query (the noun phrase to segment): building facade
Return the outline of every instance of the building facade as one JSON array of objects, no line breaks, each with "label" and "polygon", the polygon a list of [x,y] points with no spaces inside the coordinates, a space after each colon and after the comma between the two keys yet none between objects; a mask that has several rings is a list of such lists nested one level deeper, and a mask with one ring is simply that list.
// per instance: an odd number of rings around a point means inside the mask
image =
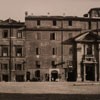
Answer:
[{"label": "building facade", "polygon": [[100,79],[100,61],[99,54],[100,56],[99,49],[99,45],[100,25],[100,9],[98,8],[93,8],[87,13],[89,14],[84,14],[84,17],[68,16],[39,16],[29,15],[26,11],[25,16],[25,23],[17,22],[13,20],[9,19],[5,21],[1,21],[0,24],[0,32],[1,30],[0,39],[0,71],[0,80],[3,81],[99,81]]},{"label": "building facade", "polygon": [[24,27],[24,23],[18,22],[9,18],[9,19],[0,22],[0,80],[3,81],[24,81],[25,79],[25,68],[24,64],[25,60],[25,54],[24,50],[25,46],[25,36],[22,31],[23,27]]},{"label": "building facade", "polygon": [[[34,81],[35,77],[37,80],[44,81],[83,81],[87,80],[92,81],[98,81],[99,79],[99,72],[100,74],[99,67],[99,56],[98,58],[97,56],[99,53],[95,55],[96,56],[96,57],[93,58],[95,62],[93,63],[94,62],[90,63],[93,64],[96,66],[98,66],[96,69],[89,67],[84,67],[81,71],[81,63],[83,67],[83,65],[86,63],[82,60],[83,58],[83,51],[85,50],[81,50],[81,52],[77,52],[80,51],[77,49],[84,49],[80,47],[77,46],[80,45],[82,46],[81,42],[80,44],[77,44],[75,41],[68,44],[65,42],[69,40],[69,39],[73,39],[72,40],[79,35],[81,38],[80,34],[86,33],[87,34],[86,32],[94,30],[100,29],[100,22],[99,13],[98,8],[94,8],[89,11],[88,14],[85,14],[84,17],[58,16],[35,16],[27,15],[27,13],[25,18],[26,32],[26,53],[27,65],[26,65],[28,69],[27,70],[29,76],[30,74],[30,80],[33,79]],[[89,70],[93,70],[93,73],[95,74],[88,74],[92,72],[92,71],[88,72],[87,71]],[[100,32],[99,31],[97,32],[95,31],[94,33],[99,35]],[[94,49],[93,50],[96,50],[95,47],[96,49],[95,43],[93,43]],[[86,45],[88,45],[88,42],[85,42]],[[84,59],[86,59],[86,56],[88,56],[87,54]],[[93,77],[97,77],[98,78],[93,78]],[[95,51],[95,52],[93,51],[94,53],[98,51]],[[92,59],[91,57],[88,59]],[[85,73],[82,72],[84,71]],[[89,75],[84,75],[87,74]],[[97,15],[98,13],[98,17]]]}]

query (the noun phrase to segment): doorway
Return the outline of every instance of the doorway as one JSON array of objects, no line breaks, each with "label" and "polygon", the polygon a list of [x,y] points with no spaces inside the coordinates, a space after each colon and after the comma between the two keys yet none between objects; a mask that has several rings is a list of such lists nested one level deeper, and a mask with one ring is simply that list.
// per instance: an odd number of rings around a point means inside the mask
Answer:
[{"label": "doorway", "polygon": [[27,72],[27,81],[30,81],[30,72]]},{"label": "doorway", "polygon": [[40,70],[36,70],[38,71],[35,71],[35,77],[37,81],[40,81]]},{"label": "doorway", "polygon": [[95,80],[95,71],[94,64],[90,64],[92,65],[87,65],[86,68],[86,80],[93,81]]},{"label": "doorway", "polygon": [[16,75],[16,82],[23,82],[24,80],[24,75]]},{"label": "doorway", "polygon": [[51,81],[57,81],[58,77],[58,71],[54,70],[51,72]]},{"label": "doorway", "polygon": [[8,75],[2,75],[2,80],[6,82],[8,82]]}]

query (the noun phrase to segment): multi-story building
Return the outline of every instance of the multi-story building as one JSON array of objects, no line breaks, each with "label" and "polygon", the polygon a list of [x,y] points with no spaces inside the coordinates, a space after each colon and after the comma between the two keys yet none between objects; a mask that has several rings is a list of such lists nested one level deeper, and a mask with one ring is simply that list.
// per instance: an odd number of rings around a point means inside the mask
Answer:
[{"label": "multi-story building", "polygon": [[[100,77],[99,64],[99,49],[98,50],[98,54],[96,50],[98,48],[99,48],[99,42],[98,43],[90,42],[92,38],[93,39],[95,40],[97,36],[95,34],[99,35],[99,31],[96,31],[97,29],[100,29],[100,17],[99,19],[100,12],[99,14],[100,10],[99,8],[94,8],[89,11],[89,13],[84,15],[84,17],[64,16],[37,16],[29,15],[26,13],[25,21],[26,29],[26,56],[27,64],[26,62],[27,70],[27,80],[31,79],[35,79],[43,81],[66,81],[64,80],[71,81],[79,81],[77,80],[83,81],[87,80],[98,81]],[[84,54],[83,52],[86,52],[86,49],[88,49],[88,44],[92,49],[90,50],[95,50],[90,52],[92,53],[88,55],[88,53]],[[82,43],[80,39],[84,39],[83,34],[85,34],[88,39]],[[87,62],[84,61],[88,59],[91,61]],[[84,49],[83,48],[84,45],[86,45]],[[91,30],[96,30],[94,32]],[[93,45],[90,44],[94,43],[93,44]],[[83,67],[86,66],[88,67]],[[95,66],[97,67],[92,67]]]},{"label": "multi-story building", "polygon": [[100,60],[99,56],[100,54],[99,50],[100,44],[99,45],[100,37],[100,8],[94,8],[87,12],[89,13],[84,15],[84,17],[68,16],[40,16],[28,15],[27,11],[25,14],[25,23],[17,22],[13,20],[9,19],[4,21],[0,21],[0,75],[0,80],[3,81],[99,81],[100,79]]},{"label": "multi-story building", "polygon": [[3,81],[24,81],[25,79],[25,64],[24,66],[25,58],[25,54],[24,50],[25,46],[25,36],[23,32],[22,33],[23,26],[24,28],[24,23],[18,22],[9,18],[10,19],[8,19],[4,21],[0,21],[0,80]]}]

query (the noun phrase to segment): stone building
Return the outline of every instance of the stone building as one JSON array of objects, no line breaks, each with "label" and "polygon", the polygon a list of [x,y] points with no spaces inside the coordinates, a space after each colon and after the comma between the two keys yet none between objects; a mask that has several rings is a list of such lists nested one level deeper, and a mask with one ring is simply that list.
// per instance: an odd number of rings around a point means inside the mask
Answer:
[{"label": "stone building", "polygon": [[39,16],[29,15],[26,11],[25,16],[25,23],[14,21],[16,20],[9,19],[4,21],[0,20],[0,75],[0,81],[99,81],[100,79],[100,57],[99,59],[100,51],[99,53],[100,41],[100,8],[93,8],[86,14],[84,14],[84,17],[70,16]]},{"label": "stone building", "polygon": [[[68,16],[35,16],[26,14],[25,20],[26,30],[25,28],[26,38],[26,58],[27,64],[26,62],[27,70],[27,80],[31,80],[50,81],[83,81],[87,80],[92,81],[98,81],[100,77],[99,64],[99,42],[95,42],[93,41],[100,38],[98,36],[100,32],[98,29],[100,29],[100,17],[99,19],[100,12],[99,14],[100,10],[99,8],[94,8],[89,11],[88,14],[85,14],[84,17]],[[87,51],[84,49],[89,49],[87,48],[91,48],[91,50],[95,50],[90,52],[92,53],[88,55],[88,53],[85,54],[83,53]],[[90,60],[87,64],[87,59]],[[82,38],[84,42],[80,42],[82,41]],[[95,66],[97,67],[91,67],[93,66],[91,65]],[[94,30],[96,31],[91,31]],[[78,40],[78,45],[77,43]]]},{"label": "stone building", "polygon": [[24,81],[25,79],[25,68],[24,64],[25,60],[25,54],[24,50],[25,46],[25,36],[22,31],[23,27],[24,27],[24,23],[18,22],[9,18],[9,19],[2,21],[0,21],[0,80],[3,81]]}]

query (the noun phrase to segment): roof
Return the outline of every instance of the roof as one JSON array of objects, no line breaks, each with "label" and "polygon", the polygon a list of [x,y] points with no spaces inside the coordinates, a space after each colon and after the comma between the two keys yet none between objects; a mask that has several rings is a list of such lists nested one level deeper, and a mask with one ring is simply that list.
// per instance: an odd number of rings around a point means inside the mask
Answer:
[{"label": "roof", "polygon": [[93,10],[100,11],[100,7],[96,8],[91,8],[88,13],[89,13]]},{"label": "roof", "polygon": [[89,30],[85,32],[78,35],[74,37],[64,41],[62,44],[70,44],[68,45],[73,44],[79,42],[95,42],[100,41],[100,36],[94,32],[97,30]]},{"label": "roof", "polygon": [[0,22],[0,27],[19,27],[24,26],[24,23],[22,22],[17,21],[10,18],[8,19],[7,19],[3,21]]},{"label": "roof", "polygon": [[69,20],[82,21],[92,20],[97,21],[95,20],[100,20],[99,18],[94,18],[96,19],[92,18],[84,17],[70,16],[38,16],[28,15],[30,16],[26,16],[25,19],[26,20]]}]

